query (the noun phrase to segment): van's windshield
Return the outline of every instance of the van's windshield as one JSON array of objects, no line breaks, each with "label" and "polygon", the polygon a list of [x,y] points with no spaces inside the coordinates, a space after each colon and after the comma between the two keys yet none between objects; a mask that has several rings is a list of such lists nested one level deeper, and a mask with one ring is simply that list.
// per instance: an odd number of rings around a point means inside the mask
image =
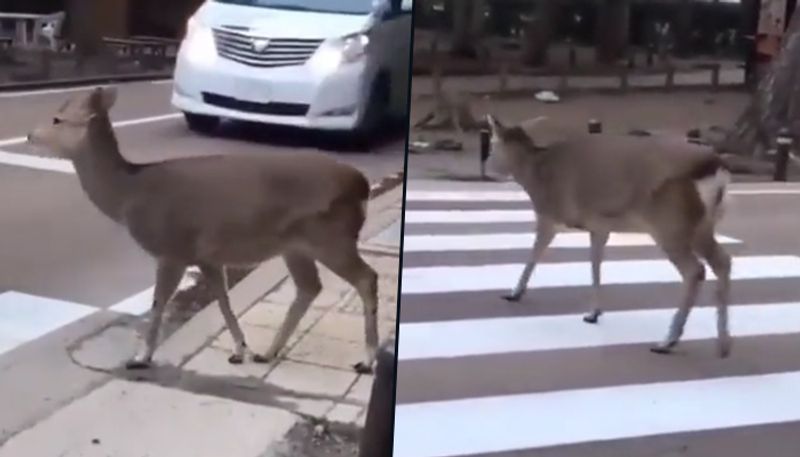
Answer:
[{"label": "van's windshield", "polygon": [[268,8],[301,11],[326,12],[348,14],[355,14],[359,15],[371,13],[373,6],[373,0],[340,0],[336,1],[326,0],[214,0],[220,3],[235,4]]}]

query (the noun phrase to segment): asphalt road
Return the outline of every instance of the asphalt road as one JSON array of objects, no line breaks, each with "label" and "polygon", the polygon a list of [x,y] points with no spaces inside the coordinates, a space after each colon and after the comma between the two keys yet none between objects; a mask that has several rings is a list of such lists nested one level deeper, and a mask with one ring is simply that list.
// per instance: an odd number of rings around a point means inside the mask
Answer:
[{"label": "asphalt road", "polygon": [[[0,95],[0,205],[2,209],[0,255],[0,405],[0,441],[103,380],[102,374],[86,372],[73,365],[66,351],[67,346],[123,314],[138,316],[148,309],[154,276],[152,260],[131,241],[122,228],[104,218],[84,196],[75,175],[62,169],[62,163],[36,161],[38,153],[20,140],[38,123],[50,121],[62,102],[88,89],[70,89]],[[403,170],[404,137],[390,134],[376,142],[371,152],[355,151],[341,138],[298,131],[236,124],[227,125],[213,138],[189,132],[181,116],[169,105],[171,84],[146,82],[120,85],[118,102],[111,113],[123,155],[133,162],[150,162],[189,156],[254,152],[264,154],[287,149],[320,149],[358,167],[373,181]]]},{"label": "asphalt road", "polygon": [[734,347],[732,356],[724,361],[715,357],[714,277],[707,281],[676,354],[658,357],[647,349],[664,337],[679,297],[679,277],[648,236],[611,236],[603,269],[605,315],[596,327],[582,322],[591,288],[588,236],[576,233],[560,234],[533,275],[532,287],[520,303],[510,304],[499,297],[515,284],[532,244],[533,217],[529,204],[513,185],[448,182],[408,181],[405,220],[394,457],[490,456],[494,457],[667,456],[793,456],[800,445],[800,348],[800,186],[792,184],[779,188],[770,184],[736,185],[733,203],[718,233],[734,258],[731,318]]}]

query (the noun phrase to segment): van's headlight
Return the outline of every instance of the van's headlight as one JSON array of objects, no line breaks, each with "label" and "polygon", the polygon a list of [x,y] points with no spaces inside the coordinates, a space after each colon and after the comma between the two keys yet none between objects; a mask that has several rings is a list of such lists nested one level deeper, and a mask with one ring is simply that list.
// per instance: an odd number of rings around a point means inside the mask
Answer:
[{"label": "van's headlight", "polygon": [[342,38],[342,60],[347,63],[356,61],[362,58],[366,54],[369,43],[369,38],[366,34],[361,33],[353,35]]},{"label": "van's headlight", "polygon": [[191,17],[187,24],[187,32],[183,44],[188,59],[196,63],[207,63],[213,61],[216,56],[216,47],[213,33],[211,27],[203,23],[195,17]]},{"label": "van's headlight", "polygon": [[356,33],[325,42],[316,52],[310,63],[316,68],[324,72],[328,72],[336,70],[340,65],[357,62],[365,56],[368,50],[369,42],[369,38],[367,34],[363,33]]}]

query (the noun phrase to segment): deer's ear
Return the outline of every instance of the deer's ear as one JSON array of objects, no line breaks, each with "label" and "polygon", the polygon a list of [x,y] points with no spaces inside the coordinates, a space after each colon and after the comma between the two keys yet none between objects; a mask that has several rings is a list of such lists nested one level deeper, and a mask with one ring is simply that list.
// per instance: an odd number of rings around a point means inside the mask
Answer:
[{"label": "deer's ear", "polygon": [[486,117],[487,123],[489,127],[493,134],[499,137],[504,133],[506,129],[498,119],[494,115],[488,114]]},{"label": "deer's ear", "polygon": [[524,122],[520,125],[521,130],[525,132],[526,135],[537,149],[550,149],[565,141],[566,137],[564,133],[549,121],[547,117],[540,116]]}]

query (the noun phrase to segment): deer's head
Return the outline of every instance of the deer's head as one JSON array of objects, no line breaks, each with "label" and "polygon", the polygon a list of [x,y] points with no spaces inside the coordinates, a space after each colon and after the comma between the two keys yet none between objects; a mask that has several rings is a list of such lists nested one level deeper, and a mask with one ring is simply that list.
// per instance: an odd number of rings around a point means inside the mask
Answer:
[{"label": "deer's head", "polygon": [[96,88],[87,94],[83,94],[73,97],[65,102],[57,111],[51,120],[35,128],[28,136],[28,143],[42,147],[63,158],[72,159],[85,150],[92,134],[97,134],[99,129],[105,126],[99,123],[108,123],[108,112],[116,102],[117,92],[115,88]]},{"label": "deer's head", "polygon": [[487,119],[491,134],[491,150],[490,157],[491,165],[498,173],[507,174],[523,165],[526,159],[533,157],[553,147],[563,139],[547,122],[547,118],[543,116],[534,118],[513,126],[506,126],[494,115],[488,115]]}]

